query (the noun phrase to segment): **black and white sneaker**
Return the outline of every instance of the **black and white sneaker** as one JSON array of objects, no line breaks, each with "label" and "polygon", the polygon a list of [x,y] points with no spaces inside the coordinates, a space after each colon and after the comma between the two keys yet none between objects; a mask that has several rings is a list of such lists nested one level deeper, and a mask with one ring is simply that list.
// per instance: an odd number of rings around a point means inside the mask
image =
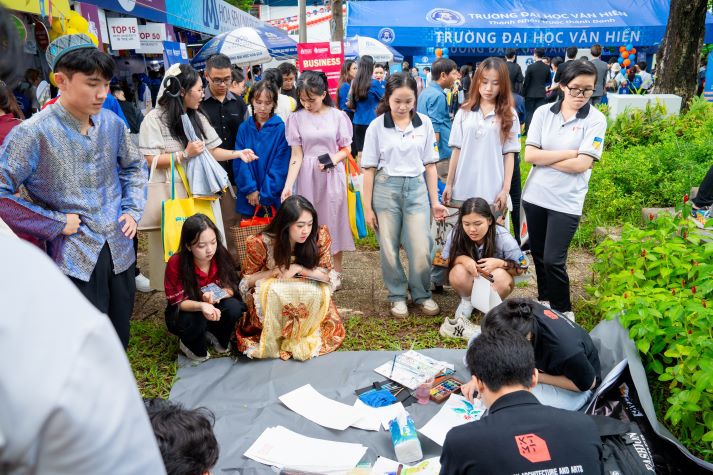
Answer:
[{"label": "black and white sneaker", "polygon": [[470,340],[481,333],[481,327],[467,319],[459,316],[460,317],[446,317],[439,330],[440,335],[444,337],[465,339],[466,340]]}]

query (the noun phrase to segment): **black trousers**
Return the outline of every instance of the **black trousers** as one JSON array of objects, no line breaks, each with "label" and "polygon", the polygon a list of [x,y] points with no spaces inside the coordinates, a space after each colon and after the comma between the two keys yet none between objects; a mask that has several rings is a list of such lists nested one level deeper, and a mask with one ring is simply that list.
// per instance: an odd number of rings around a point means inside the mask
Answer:
[{"label": "black trousers", "polygon": [[538,299],[549,301],[552,308],[561,312],[572,311],[566,262],[569,246],[578,226],[580,216],[555,211],[526,202],[523,202],[528,224],[530,248],[535,265],[538,288]]},{"label": "black trousers", "polygon": [[113,262],[108,244],[106,242],[99,254],[98,260],[88,283],[75,278],[70,278],[83,295],[101,312],[107,314],[118,335],[121,342],[125,349],[128,347],[130,332],[130,320],[133,310],[136,290],[135,283],[135,264],[131,264],[130,268],[119,274],[113,274]]},{"label": "black trousers", "polygon": [[520,160],[519,153],[514,153],[514,167],[511,182],[510,194],[513,208],[511,214],[513,229],[515,232],[515,238],[518,244],[520,244],[520,213],[522,189],[521,182]]},{"label": "black trousers", "polygon": [[696,197],[692,201],[696,207],[701,208],[708,207],[713,204],[713,166],[711,166],[708,171],[700,185],[698,193]]},{"label": "black trousers", "polygon": [[534,113],[537,108],[546,103],[546,98],[544,97],[532,98],[534,97],[525,97],[525,109],[526,115],[525,128],[524,132],[526,136],[532,119]]},{"label": "black trousers", "polygon": [[229,344],[237,323],[247,309],[244,303],[234,297],[222,299],[216,306],[221,312],[221,318],[217,321],[208,321],[201,312],[186,312],[179,310],[178,305],[169,305],[166,310],[165,317],[167,328],[170,332],[179,337],[186,347],[198,356],[205,356],[207,352],[206,332],[212,333],[223,347],[227,348]]}]

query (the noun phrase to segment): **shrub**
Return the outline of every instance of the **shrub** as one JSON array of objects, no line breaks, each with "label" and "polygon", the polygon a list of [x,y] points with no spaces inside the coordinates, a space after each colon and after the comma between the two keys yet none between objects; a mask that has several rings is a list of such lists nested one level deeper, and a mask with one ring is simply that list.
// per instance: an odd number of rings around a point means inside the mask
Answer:
[{"label": "shrub", "polygon": [[590,245],[593,241],[593,231],[596,226],[607,226],[640,223],[640,210],[644,207],[670,207],[693,186],[698,186],[713,160],[713,105],[697,98],[684,115],[665,117],[663,106],[650,106],[644,111],[633,111],[621,115],[608,126],[605,142],[605,151],[601,161],[595,164],[590,182],[580,227],[574,239],[575,245]]},{"label": "shrub", "polygon": [[713,455],[713,278],[713,241],[703,242],[701,233],[688,217],[691,206],[684,205],[676,216],[663,215],[653,221],[643,230],[630,225],[625,226],[620,241],[605,240],[595,250],[597,260],[593,268],[598,279],[589,291],[595,297],[594,304],[600,314],[609,318],[617,316],[635,342],[645,364],[649,377],[668,384],[668,398],[654,402],[666,412],[664,418],[685,445],[709,460]]}]

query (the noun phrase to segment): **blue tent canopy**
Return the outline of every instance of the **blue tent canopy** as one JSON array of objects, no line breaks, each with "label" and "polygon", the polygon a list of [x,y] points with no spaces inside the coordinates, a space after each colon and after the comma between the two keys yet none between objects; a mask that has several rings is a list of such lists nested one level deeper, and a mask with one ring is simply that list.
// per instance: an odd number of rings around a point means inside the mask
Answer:
[{"label": "blue tent canopy", "polygon": [[[631,44],[638,46],[658,46],[664,37],[670,6],[670,0],[600,0],[596,2],[574,2],[570,0],[549,0],[545,2],[530,0],[483,0],[467,2],[460,0],[440,0],[436,2],[428,0],[348,2],[347,36],[361,35],[373,37],[391,46],[479,48],[500,48],[565,47],[569,46],[588,47],[596,43],[606,46],[617,46]],[[713,15],[707,12],[705,42],[713,42]],[[389,26],[384,26],[385,15],[389,16]]]}]

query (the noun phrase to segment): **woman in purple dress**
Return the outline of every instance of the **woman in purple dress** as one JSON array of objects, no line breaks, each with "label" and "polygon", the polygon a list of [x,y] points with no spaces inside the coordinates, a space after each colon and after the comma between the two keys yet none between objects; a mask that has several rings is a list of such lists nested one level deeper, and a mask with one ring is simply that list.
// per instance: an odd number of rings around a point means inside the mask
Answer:
[{"label": "woman in purple dress", "polygon": [[282,196],[283,201],[294,193],[306,197],[316,208],[320,224],[326,224],[331,235],[334,271],[338,274],[332,277],[337,291],[341,286],[342,252],[355,250],[349,222],[347,203],[345,162],[352,140],[352,125],[346,114],[335,107],[328,93],[327,77],[324,73],[313,71],[305,71],[300,77],[297,85],[299,101],[295,112],[288,118],[286,126],[286,139],[292,150],[288,174]]}]

